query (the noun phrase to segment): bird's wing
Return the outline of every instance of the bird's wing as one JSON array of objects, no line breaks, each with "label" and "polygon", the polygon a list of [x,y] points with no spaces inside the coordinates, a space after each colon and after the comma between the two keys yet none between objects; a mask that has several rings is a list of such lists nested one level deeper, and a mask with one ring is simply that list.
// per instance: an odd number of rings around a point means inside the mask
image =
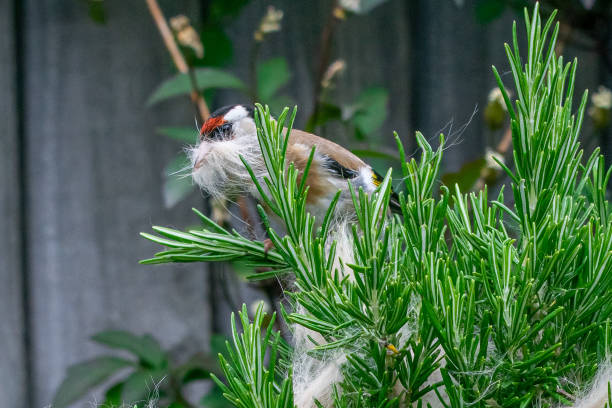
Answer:
[{"label": "bird's wing", "polygon": [[[317,153],[328,157],[334,162],[339,163],[338,171],[345,169],[352,171],[357,171],[363,167],[369,167],[364,161],[343,147],[333,142],[310,133],[295,129],[292,129],[290,135],[290,144],[301,144],[307,146],[309,150],[315,145]],[[332,165],[331,171],[335,171]]]},{"label": "bird's wing", "polygon": [[[298,169],[304,169],[311,149],[315,145],[317,153],[325,157],[326,163],[323,168],[339,177],[346,179],[351,179],[356,178],[363,167],[370,169],[371,175],[371,180],[366,181],[372,183],[376,188],[382,183],[383,177],[372,169],[371,167],[358,157],[343,147],[333,142],[310,133],[295,129],[291,129],[288,153],[289,161],[293,161]],[[316,166],[310,170],[307,183],[310,186],[311,196],[320,194],[330,186],[320,182],[324,179],[323,175],[318,173],[322,170]],[[401,209],[399,203],[399,198],[396,192],[392,190],[389,204],[390,208],[393,212],[401,214]]]}]

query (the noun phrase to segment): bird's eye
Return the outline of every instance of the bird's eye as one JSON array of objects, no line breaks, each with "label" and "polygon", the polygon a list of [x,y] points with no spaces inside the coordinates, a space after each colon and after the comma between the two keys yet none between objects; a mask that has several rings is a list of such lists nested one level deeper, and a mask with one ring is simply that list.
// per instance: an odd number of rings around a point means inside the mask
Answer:
[{"label": "bird's eye", "polygon": [[220,128],[216,128],[210,133],[209,137],[214,140],[219,140],[223,139],[223,133],[221,129]]},{"label": "bird's eye", "polygon": [[221,140],[226,139],[230,136],[229,134],[231,130],[231,124],[227,123],[217,127],[212,131],[209,133],[208,138],[212,139],[213,140]]}]

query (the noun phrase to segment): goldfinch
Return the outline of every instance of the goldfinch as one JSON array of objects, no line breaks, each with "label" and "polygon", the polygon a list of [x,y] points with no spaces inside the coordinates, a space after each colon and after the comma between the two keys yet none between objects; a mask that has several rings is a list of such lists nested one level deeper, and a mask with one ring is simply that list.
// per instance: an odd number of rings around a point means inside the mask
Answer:
[{"label": "goldfinch", "polygon": [[[210,195],[217,198],[227,198],[246,193],[258,196],[257,191],[239,156],[243,156],[258,178],[263,178],[266,172],[258,141],[252,106],[243,105],[231,105],[216,110],[201,128],[199,142],[190,152],[193,179],[197,185]],[[373,192],[384,180],[368,164],[342,146],[310,133],[294,129],[290,133],[286,156],[286,161],[293,162],[300,173],[304,170],[313,146],[315,147],[315,154],[308,173],[306,183],[309,187],[307,198],[307,210],[319,220],[322,219],[336,193],[341,189],[341,194],[337,209],[337,216],[349,215],[352,206],[348,182],[357,190],[360,186],[367,193]],[[397,201],[392,198],[392,207],[397,207]]]}]

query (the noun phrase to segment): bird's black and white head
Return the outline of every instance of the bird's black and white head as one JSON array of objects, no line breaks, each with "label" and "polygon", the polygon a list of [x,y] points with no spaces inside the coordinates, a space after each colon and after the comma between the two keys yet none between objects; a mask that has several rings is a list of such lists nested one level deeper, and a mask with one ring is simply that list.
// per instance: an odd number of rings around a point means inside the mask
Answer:
[{"label": "bird's black and white head", "polygon": [[251,185],[250,178],[240,158],[241,155],[255,170],[259,168],[259,163],[261,155],[257,138],[252,106],[243,105],[229,105],[212,112],[211,117],[202,125],[199,142],[190,152],[193,179],[201,188],[213,196],[222,197],[235,192],[241,192]]},{"label": "bird's black and white head", "polygon": [[212,113],[211,116],[203,125],[200,132],[202,142],[212,142],[232,139],[247,135],[251,137],[255,129],[253,117],[253,107],[245,105],[230,105],[221,108]]}]

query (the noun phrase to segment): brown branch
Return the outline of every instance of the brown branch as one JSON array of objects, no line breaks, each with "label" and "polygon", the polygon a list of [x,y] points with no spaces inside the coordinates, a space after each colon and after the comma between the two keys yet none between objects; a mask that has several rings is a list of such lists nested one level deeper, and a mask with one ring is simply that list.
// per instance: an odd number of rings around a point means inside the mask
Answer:
[{"label": "brown branch", "polygon": [[157,0],[146,0],[149,9],[158,29],[175,65],[179,72],[189,75],[192,85],[191,98],[198,111],[203,122],[210,116],[210,111],[195,82],[195,76],[192,68],[189,67],[174,38],[174,36],[160,7]]},{"label": "brown branch", "polygon": [[191,97],[192,101],[196,107],[197,111],[199,112],[202,123],[206,121],[210,116],[210,112],[208,107],[204,99],[199,90],[197,83],[197,79],[195,74],[195,70],[191,67],[189,67],[188,72],[192,89],[191,93]]},{"label": "brown branch", "polygon": [[146,0],[148,6],[151,14],[155,22],[167,48],[178,70],[182,73],[188,73],[188,66],[175,40],[172,32],[163,13],[156,0]]}]

